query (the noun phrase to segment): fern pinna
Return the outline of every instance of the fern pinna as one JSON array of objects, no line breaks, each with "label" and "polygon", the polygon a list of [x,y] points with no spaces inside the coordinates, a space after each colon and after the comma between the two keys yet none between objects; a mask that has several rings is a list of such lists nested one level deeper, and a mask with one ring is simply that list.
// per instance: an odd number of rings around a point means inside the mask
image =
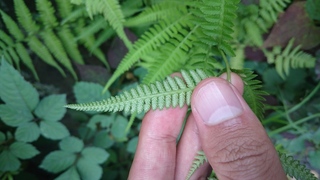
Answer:
[{"label": "fern pinna", "polygon": [[[203,71],[198,69],[196,70],[190,70],[189,72],[182,70],[181,72],[183,79],[179,77],[167,77],[167,79],[161,82],[157,81],[155,83],[148,85],[141,85],[136,88],[129,91],[126,91],[119,95],[100,102],[96,102],[80,104],[71,104],[65,106],[68,108],[84,111],[92,111],[113,112],[122,111],[134,113],[136,112],[139,113],[143,111],[146,112],[152,108],[153,110],[179,106],[180,107],[184,106],[185,104],[190,105],[191,97],[192,92],[196,85],[202,80],[209,76]],[[185,85],[184,80],[186,83]]]}]

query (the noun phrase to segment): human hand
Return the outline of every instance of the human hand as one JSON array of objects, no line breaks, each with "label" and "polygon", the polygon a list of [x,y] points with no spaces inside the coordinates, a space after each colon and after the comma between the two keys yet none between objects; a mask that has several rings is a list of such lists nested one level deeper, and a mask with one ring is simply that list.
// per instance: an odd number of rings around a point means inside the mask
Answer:
[{"label": "human hand", "polygon": [[199,83],[193,92],[191,102],[192,112],[188,118],[183,134],[177,145],[176,140],[178,136],[187,110],[187,106],[180,108],[173,108],[162,110],[149,111],[143,119],[139,137],[139,141],[133,163],[130,170],[129,179],[185,179],[191,166],[195,156],[199,150],[203,150],[209,162],[200,167],[193,175],[190,179],[205,179],[211,173],[211,166],[219,179],[287,179],[282,167],[276,151],[273,145],[260,122],[242,97],[243,89],[243,83],[240,77],[236,74],[232,74],[231,79],[231,84],[225,80],[227,74],[223,74],[220,78],[215,77],[206,79]]}]

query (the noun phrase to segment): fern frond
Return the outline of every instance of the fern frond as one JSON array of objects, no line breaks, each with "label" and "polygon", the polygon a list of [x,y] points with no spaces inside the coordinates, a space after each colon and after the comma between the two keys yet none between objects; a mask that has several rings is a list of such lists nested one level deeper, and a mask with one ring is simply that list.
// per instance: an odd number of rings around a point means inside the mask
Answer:
[{"label": "fern frond", "polygon": [[287,156],[286,154],[279,153],[280,160],[283,168],[286,174],[299,180],[315,180],[317,179],[314,174],[311,173],[305,166],[306,165],[299,164],[301,163],[297,160],[293,160],[295,159],[291,156]]},{"label": "fern frond", "polygon": [[282,52],[281,47],[277,46],[273,48],[272,52],[271,52],[264,50],[264,52],[267,58],[269,64],[274,63],[275,63],[275,66],[276,70],[280,76],[284,79],[288,76],[290,72],[290,68],[310,68],[315,66],[316,58],[302,51],[299,50],[301,46],[297,46],[293,48],[294,39],[291,39],[285,49]]},{"label": "fern frond", "polygon": [[31,59],[28,53],[26,48],[22,45],[24,44],[19,43],[17,44],[16,45],[16,49],[18,54],[22,61],[31,71],[36,79],[37,80],[39,81],[39,78],[36,71]]},{"label": "fern frond", "polygon": [[23,40],[25,36],[24,35],[20,29],[15,21],[9,16],[7,14],[1,10],[0,9],[1,16],[6,26],[9,31],[9,32],[13,37],[19,41]]},{"label": "fern frond", "polygon": [[291,0],[260,0],[259,7],[259,16],[262,18],[258,18],[257,17],[256,22],[260,27],[263,31],[263,32],[267,32],[267,31],[277,20],[278,16],[283,10]]},{"label": "fern frond", "polygon": [[60,0],[55,0],[58,7],[58,10],[61,17],[66,17],[70,14],[72,13],[72,5],[70,1]]},{"label": "fern frond", "polygon": [[20,60],[13,47],[11,47],[7,48],[7,49],[15,64],[18,70],[20,70]]},{"label": "fern frond", "polygon": [[194,22],[201,27],[204,35],[201,39],[206,43],[209,36],[209,41],[210,45],[216,45],[219,49],[223,50],[226,54],[231,56],[235,56],[235,55],[230,45],[229,45],[233,38],[231,35],[233,32],[234,21],[237,17],[235,13],[237,9],[237,5],[239,2],[239,0],[214,0],[216,1],[208,0],[203,0],[199,2],[194,3],[196,8],[192,10],[192,11],[195,16]]},{"label": "fern frond", "polygon": [[195,159],[193,161],[191,168],[189,170],[188,174],[186,178],[186,180],[189,180],[190,178],[198,168],[206,162],[208,162],[208,161],[203,151],[198,151],[196,157],[195,155]]},{"label": "fern frond", "polygon": [[272,25],[276,22],[279,15],[286,8],[288,4],[291,0],[260,0],[259,5],[241,6],[238,11],[239,23],[238,29],[239,33],[238,39],[239,37],[240,41],[248,45],[254,45],[260,47],[263,43],[263,39],[262,35],[267,32]]},{"label": "fern frond", "polygon": [[182,67],[188,59],[187,54],[193,44],[191,43],[195,40],[194,32],[197,30],[198,26],[194,26],[190,31],[181,31],[181,33],[175,36],[177,38],[172,40],[166,44],[164,44],[160,51],[161,56],[157,56],[157,57],[152,59],[154,60],[150,62],[144,62],[144,64],[147,64],[146,68],[148,71],[148,73],[143,80],[143,84],[148,84],[160,79],[164,78],[175,71],[177,71],[184,68]]},{"label": "fern frond", "polygon": [[61,64],[67,68],[74,78],[75,79],[77,79],[77,76],[66,53],[63,47],[61,42],[57,36],[50,30],[43,31],[41,35],[47,47],[50,47],[49,50],[56,58]]},{"label": "fern frond", "polygon": [[86,0],[85,2],[87,10],[88,13],[92,20],[94,14],[103,14],[104,17],[110,24],[117,33],[119,37],[123,40],[127,47],[130,49],[132,45],[130,41],[127,37],[124,31],[123,24],[125,20],[124,21],[124,16],[122,13],[118,0],[107,0],[109,1],[101,0]]},{"label": "fern frond", "polygon": [[164,1],[163,3],[155,4],[155,5],[151,7],[147,7],[143,12],[136,16],[126,20],[127,21],[123,24],[128,27],[137,26],[141,26],[141,25],[153,23],[160,20],[174,17],[181,16],[181,13],[184,14],[188,11],[187,10],[185,6],[176,4],[177,3],[172,3],[169,1]]},{"label": "fern frond", "polygon": [[[109,69],[110,69],[109,65],[105,57],[103,52],[99,48],[95,48],[94,50],[91,48],[95,47],[95,42],[96,40],[94,36],[92,35],[88,36],[86,36],[79,39],[80,43],[82,44],[94,55]],[[85,29],[83,21],[78,21],[79,25],[77,26],[78,28],[76,30],[78,34],[81,34],[84,29]]]},{"label": "fern frond", "polygon": [[136,88],[129,91],[126,91],[119,95],[99,102],[86,103],[80,104],[70,104],[65,106],[65,107],[77,110],[84,111],[90,111],[113,112],[122,111],[134,113],[136,112],[139,113],[143,111],[145,112],[151,109],[160,109],[179,106],[180,107],[184,106],[185,104],[190,105],[191,99],[191,95],[196,85],[202,80],[208,77],[203,71],[198,69],[199,70],[190,70],[189,72],[182,70],[181,72],[183,79],[179,77],[167,77],[167,79],[161,82],[158,81],[152,84],[148,85],[141,85]]},{"label": "fern frond", "polygon": [[[14,42],[10,36],[2,30],[0,28],[0,40],[4,42],[7,46],[14,46]],[[3,46],[5,47],[1,49],[5,49],[6,46]]]},{"label": "fern frond", "polygon": [[214,52],[214,51],[211,46],[202,42],[194,42],[194,48],[192,48],[190,54],[190,58],[185,65],[186,69],[195,69],[200,68],[204,70],[207,74],[215,76],[217,75],[215,70],[220,71],[224,69],[224,67],[215,57],[217,52]]},{"label": "fern frond", "polygon": [[72,22],[81,17],[85,15],[82,14],[85,14],[86,11],[84,7],[80,7],[76,9],[66,16],[64,18],[60,23],[62,25]]},{"label": "fern frond", "polygon": [[51,54],[47,48],[37,37],[34,36],[28,39],[28,44],[32,51],[36,54],[45,62],[50,65],[54,67],[65,77],[66,75],[63,70],[54,60]]},{"label": "fern frond", "polygon": [[91,21],[91,22],[87,27],[83,28],[81,32],[75,39],[77,41],[85,37],[94,35],[97,31],[98,32],[100,29],[108,27],[108,23],[102,18],[98,18],[96,19]]},{"label": "fern frond", "polygon": [[269,94],[262,90],[261,91],[262,86],[261,81],[254,79],[258,76],[252,72],[254,71],[252,71],[248,69],[245,69],[241,70],[233,70],[233,72],[237,73],[242,79],[244,83],[244,88],[243,97],[249,106],[261,122],[264,116],[264,103],[263,103],[265,100],[263,96]]},{"label": "fern frond", "polygon": [[145,54],[149,53],[167,41],[172,37],[180,32],[183,28],[189,24],[188,19],[190,16],[190,14],[185,14],[187,15],[182,16],[171,22],[163,21],[151,28],[146,32],[142,36],[139,40],[136,41],[132,49],[129,51],[121,62],[116,70],[108,81],[104,88],[104,93],[111,85],[120,75],[126,71],[135,63]]},{"label": "fern frond", "polygon": [[75,39],[75,38],[70,29],[64,26],[59,30],[58,35],[58,36],[62,43],[66,51],[72,59],[76,62],[80,64],[84,64],[84,61],[80,52],[77,45],[76,41],[71,41]]},{"label": "fern frond", "polygon": [[31,12],[30,11],[26,5],[24,1],[25,0],[14,0],[15,12],[17,16],[18,21],[21,25],[28,33],[32,34],[38,32],[40,28],[35,22],[32,18]]},{"label": "fern frond", "polygon": [[36,5],[37,9],[40,13],[40,17],[42,21],[43,24],[47,27],[54,27],[58,25],[57,19],[55,15],[55,10],[52,6],[51,2],[47,0],[36,0]]}]

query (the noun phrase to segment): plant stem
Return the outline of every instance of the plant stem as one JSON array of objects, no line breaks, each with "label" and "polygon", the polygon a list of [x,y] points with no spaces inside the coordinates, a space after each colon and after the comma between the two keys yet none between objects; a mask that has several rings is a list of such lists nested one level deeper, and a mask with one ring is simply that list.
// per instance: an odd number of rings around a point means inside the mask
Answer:
[{"label": "plant stem", "polygon": [[[292,128],[292,124],[289,124],[280,128],[270,132],[269,134],[268,132],[269,137],[275,136],[274,135],[290,129]],[[308,121],[317,117],[320,117],[320,113],[316,113],[318,114],[314,114],[310,116],[303,118],[293,123],[293,124],[297,126],[298,125]]]},{"label": "plant stem", "polygon": [[226,65],[227,73],[227,81],[231,83],[231,72],[229,63],[226,57],[224,52],[220,50],[219,49],[221,56],[222,54],[222,57]]},{"label": "plant stem", "polygon": [[287,112],[289,114],[297,110],[301,107],[313,97],[319,89],[320,87],[320,83],[319,83],[306,98],[305,98],[299,103],[294,106],[287,111],[286,112],[282,112],[278,114],[263,121],[262,124],[265,125],[275,120],[276,119],[277,119],[286,115]]},{"label": "plant stem", "polygon": [[131,127],[137,114],[138,113],[133,113],[130,117],[129,122],[125,130],[126,134],[130,132],[129,131],[131,130]]}]

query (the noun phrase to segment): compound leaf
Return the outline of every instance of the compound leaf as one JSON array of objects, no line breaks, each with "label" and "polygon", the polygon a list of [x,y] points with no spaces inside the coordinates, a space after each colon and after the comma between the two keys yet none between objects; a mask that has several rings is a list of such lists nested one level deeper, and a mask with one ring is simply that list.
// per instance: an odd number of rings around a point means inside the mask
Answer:
[{"label": "compound leaf", "polygon": [[16,109],[24,110],[28,110],[31,112],[35,108],[39,101],[39,95],[35,88],[28,82],[25,81],[18,71],[17,71],[10,65],[4,60],[1,61],[0,72],[0,90],[1,88],[0,94],[0,98],[8,105]]}]

